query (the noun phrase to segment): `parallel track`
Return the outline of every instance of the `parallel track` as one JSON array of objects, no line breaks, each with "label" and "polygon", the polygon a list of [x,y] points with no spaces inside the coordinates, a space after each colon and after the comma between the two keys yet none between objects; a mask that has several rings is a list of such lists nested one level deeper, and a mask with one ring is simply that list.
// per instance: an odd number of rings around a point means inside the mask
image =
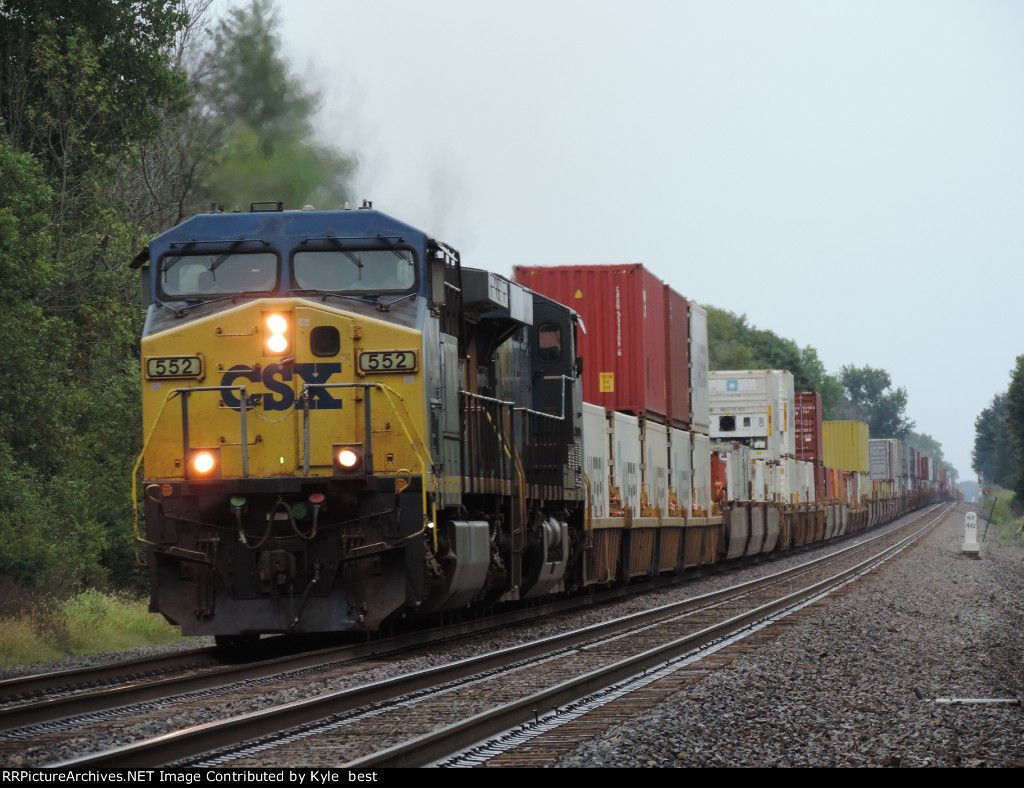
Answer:
[{"label": "parallel track", "polygon": [[[726,636],[728,628],[773,614],[782,598],[796,593],[790,585],[809,585],[792,579],[796,575],[821,570],[824,561],[854,563],[853,556],[884,535],[811,563],[816,569],[800,568],[730,589],[735,601],[725,604],[725,591],[585,629],[579,632],[413,674],[394,680],[345,690],[204,725],[61,764],[80,766],[148,766],[178,761],[216,765],[262,765],[264,761],[280,765],[338,765],[345,760],[355,766],[424,764],[494,733],[571,702],[580,696],[666,661],[673,654]],[[416,744],[401,743],[380,730],[410,732]],[[197,756],[218,748],[232,748],[232,752],[196,761]],[[758,597],[764,585],[776,586],[770,604]],[[239,751],[239,743],[262,737],[272,739]],[[436,689],[469,681],[469,689]],[[280,731],[306,725],[306,730],[282,735]],[[525,684],[513,700],[508,694],[517,684]],[[411,692],[420,694],[415,703],[407,697]],[[440,733],[448,719],[452,731]],[[421,705],[435,697],[434,706]]]}]

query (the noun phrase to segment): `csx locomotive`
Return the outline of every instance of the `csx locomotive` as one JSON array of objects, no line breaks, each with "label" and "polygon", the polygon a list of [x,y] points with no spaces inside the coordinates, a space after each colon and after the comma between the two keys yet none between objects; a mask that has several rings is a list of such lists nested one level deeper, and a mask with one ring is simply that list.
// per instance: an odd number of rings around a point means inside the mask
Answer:
[{"label": "csx locomotive", "polygon": [[494,274],[462,267],[456,250],[366,205],[354,211],[284,211],[277,203],[253,205],[248,213],[198,215],[155,238],[135,261],[148,285],[148,310],[142,342],[145,534],[152,590],[151,607],[191,635],[216,635],[221,642],[243,641],[260,633],[377,630],[403,617],[537,597],[565,590],[581,554],[584,489],[580,443],[581,410],[573,311]]},{"label": "csx locomotive", "polygon": [[[276,204],[254,204],[248,213],[198,215],[153,239],[132,265],[144,269],[148,308],[142,344],[145,534],[138,537],[148,550],[152,607],[191,635],[210,635],[235,646],[264,633],[385,631],[407,616],[437,622],[457,611],[480,613],[495,607],[803,545],[883,523],[936,497],[938,491],[921,480],[870,498],[787,482],[771,492],[766,485],[712,481],[714,458],[759,472],[792,475],[800,464],[741,459],[742,445],[712,443],[707,428],[706,314],[657,280],[635,287],[640,266],[608,267],[590,284],[575,280],[567,296],[604,325],[592,326],[590,369],[576,351],[584,328],[578,312],[495,273],[462,267],[456,250],[366,205],[355,211],[284,211]],[[634,392],[672,390],[673,413],[582,402],[586,382],[599,400],[627,381]],[[684,331],[667,354],[638,352],[621,332],[629,290],[636,310],[626,325],[653,336],[663,328]]]}]

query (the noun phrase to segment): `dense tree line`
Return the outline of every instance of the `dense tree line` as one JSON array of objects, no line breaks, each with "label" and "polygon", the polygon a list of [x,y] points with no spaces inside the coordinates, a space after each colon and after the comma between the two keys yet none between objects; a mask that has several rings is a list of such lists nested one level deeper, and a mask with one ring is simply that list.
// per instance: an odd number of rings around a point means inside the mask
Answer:
[{"label": "dense tree line", "polygon": [[63,595],[85,586],[139,584],[132,533],[131,473],[141,446],[139,338],[142,326],[137,280],[126,265],[153,235],[215,202],[235,204],[274,199],[293,209],[312,199],[342,203],[355,160],[316,142],[311,123],[319,98],[301,88],[281,54],[272,2],[259,0],[216,21],[207,18],[211,0],[96,0],[69,3],[58,0],[4,0],[0,10],[0,350],[0,581]]},{"label": "dense tree line", "polygon": [[822,395],[824,420],[860,420],[868,423],[871,438],[896,438],[906,441],[941,462],[943,458],[941,445],[931,436],[913,431],[914,423],[906,417],[907,393],[903,387],[893,388],[891,377],[885,370],[868,367],[842,366],[838,377],[827,373],[814,348],[809,345],[801,348],[792,340],[779,337],[774,332],[749,325],[745,317],[713,307],[707,307],[710,366],[711,370],[746,369],[784,369],[792,372],[796,391],[817,391]]},{"label": "dense tree line", "polygon": [[1011,381],[1007,392],[995,395],[990,406],[979,414],[975,422],[975,437],[972,457],[974,469],[980,474],[985,485],[994,484],[1014,491],[1018,507],[1024,499],[1024,355],[1017,357],[1015,366],[1011,373]]}]

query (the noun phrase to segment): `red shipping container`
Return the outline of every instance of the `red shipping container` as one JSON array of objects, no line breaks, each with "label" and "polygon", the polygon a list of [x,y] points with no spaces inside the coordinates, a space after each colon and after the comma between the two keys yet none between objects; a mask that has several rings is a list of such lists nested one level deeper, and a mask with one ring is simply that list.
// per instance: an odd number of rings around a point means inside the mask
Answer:
[{"label": "red shipping container", "polygon": [[814,465],[815,491],[815,500],[819,501],[828,497],[828,485],[827,480],[828,476],[827,469],[822,465]]},{"label": "red shipping container", "polygon": [[668,412],[665,359],[670,357],[667,344],[670,338],[662,282],[639,263],[619,266],[605,265],[562,266],[515,266],[514,273],[515,282],[572,308],[581,316],[586,331],[579,334],[580,354],[583,359],[583,400],[592,404],[665,422]]},{"label": "red shipping container", "polygon": [[666,343],[666,377],[668,414],[668,423],[680,429],[689,430],[691,425],[689,351],[689,325],[687,300],[666,284],[664,290],[668,337]]},{"label": "red shipping container", "polygon": [[822,408],[821,395],[817,392],[797,391],[795,395],[795,403],[794,420],[795,456],[797,460],[811,462],[823,462]]}]

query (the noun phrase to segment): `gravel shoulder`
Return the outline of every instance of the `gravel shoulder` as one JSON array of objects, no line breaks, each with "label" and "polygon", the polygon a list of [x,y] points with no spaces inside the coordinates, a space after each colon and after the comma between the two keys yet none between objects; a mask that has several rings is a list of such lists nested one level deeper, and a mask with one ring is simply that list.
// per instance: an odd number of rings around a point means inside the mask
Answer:
[{"label": "gravel shoulder", "polygon": [[800,767],[881,766],[1024,766],[1024,708],[1018,705],[938,704],[934,699],[1020,699],[1024,694],[1020,617],[1024,607],[1024,549],[989,535],[977,560],[962,555],[964,505],[943,524],[896,564],[889,564],[862,581],[856,589],[824,606],[781,634],[779,638],[709,676],[646,713],[572,750],[554,765],[564,767],[767,766]]}]

